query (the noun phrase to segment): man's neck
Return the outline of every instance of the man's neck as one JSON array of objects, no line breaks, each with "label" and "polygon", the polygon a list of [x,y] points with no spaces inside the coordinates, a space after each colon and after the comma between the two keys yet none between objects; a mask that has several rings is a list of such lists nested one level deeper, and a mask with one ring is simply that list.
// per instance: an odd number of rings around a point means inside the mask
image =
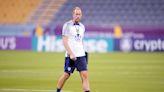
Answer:
[{"label": "man's neck", "polygon": [[79,24],[79,21],[75,21],[73,20],[74,25],[75,24]]}]

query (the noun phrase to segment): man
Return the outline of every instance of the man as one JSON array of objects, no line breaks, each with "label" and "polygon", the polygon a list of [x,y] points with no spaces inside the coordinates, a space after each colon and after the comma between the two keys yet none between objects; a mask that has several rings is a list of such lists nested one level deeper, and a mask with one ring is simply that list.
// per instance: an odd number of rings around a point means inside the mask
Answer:
[{"label": "man", "polygon": [[86,56],[83,43],[83,38],[85,30],[85,29],[84,25],[80,22],[82,15],[82,11],[79,7],[75,7],[73,10],[73,19],[69,21],[64,24],[62,32],[63,38],[63,43],[66,50],[65,57],[65,61],[64,72],[63,74],[58,81],[57,86],[57,91],[55,92],[60,92],[60,91],[64,85],[67,79],[70,77],[71,73],[73,73],[76,68],[78,72],[79,71],[80,76],[82,80],[82,84],[84,92],[90,92],[90,90],[88,78],[87,63]]}]

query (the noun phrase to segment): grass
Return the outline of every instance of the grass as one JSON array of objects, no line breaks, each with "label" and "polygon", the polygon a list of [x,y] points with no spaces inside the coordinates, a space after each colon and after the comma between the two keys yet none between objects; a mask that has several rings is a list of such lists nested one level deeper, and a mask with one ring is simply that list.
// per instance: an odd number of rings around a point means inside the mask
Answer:
[{"label": "grass", "polygon": [[[164,53],[155,53],[139,52],[127,53],[116,52],[112,53],[106,53],[102,54],[96,53],[89,53],[89,77],[91,89],[91,92],[164,92]],[[57,80],[63,72],[64,58],[64,53],[51,53],[41,52],[19,51],[0,51],[0,92],[55,92]],[[67,82],[63,88],[64,92],[83,92],[81,85],[81,81],[78,72],[74,72],[74,73]]]}]

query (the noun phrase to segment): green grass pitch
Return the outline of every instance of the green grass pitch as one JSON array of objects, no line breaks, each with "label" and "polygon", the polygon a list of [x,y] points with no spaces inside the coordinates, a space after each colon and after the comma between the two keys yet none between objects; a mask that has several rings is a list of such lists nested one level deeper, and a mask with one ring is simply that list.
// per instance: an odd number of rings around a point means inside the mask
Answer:
[{"label": "green grass pitch", "polygon": [[[164,53],[153,53],[139,52],[127,53],[116,52],[112,53],[108,53],[104,54],[92,53],[89,54],[89,77],[91,92],[164,92]],[[60,76],[63,72],[64,58],[64,53],[56,53],[50,52],[52,53],[41,52],[19,51],[0,51],[0,92],[55,92],[56,88],[57,81]],[[80,77],[78,72],[74,72],[74,73],[67,82],[63,88],[63,92],[83,92]]]}]

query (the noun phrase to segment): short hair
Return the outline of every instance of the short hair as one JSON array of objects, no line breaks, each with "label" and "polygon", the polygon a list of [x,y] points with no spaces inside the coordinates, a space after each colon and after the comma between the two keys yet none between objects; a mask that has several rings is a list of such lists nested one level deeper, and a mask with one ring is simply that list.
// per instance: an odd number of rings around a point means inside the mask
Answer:
[{"label": "short hair", "polygon": [[73,12],[73,14],[75,10],[79,10],[82,11],[80,7],[76,6],[77,7],[74,7]]}]

